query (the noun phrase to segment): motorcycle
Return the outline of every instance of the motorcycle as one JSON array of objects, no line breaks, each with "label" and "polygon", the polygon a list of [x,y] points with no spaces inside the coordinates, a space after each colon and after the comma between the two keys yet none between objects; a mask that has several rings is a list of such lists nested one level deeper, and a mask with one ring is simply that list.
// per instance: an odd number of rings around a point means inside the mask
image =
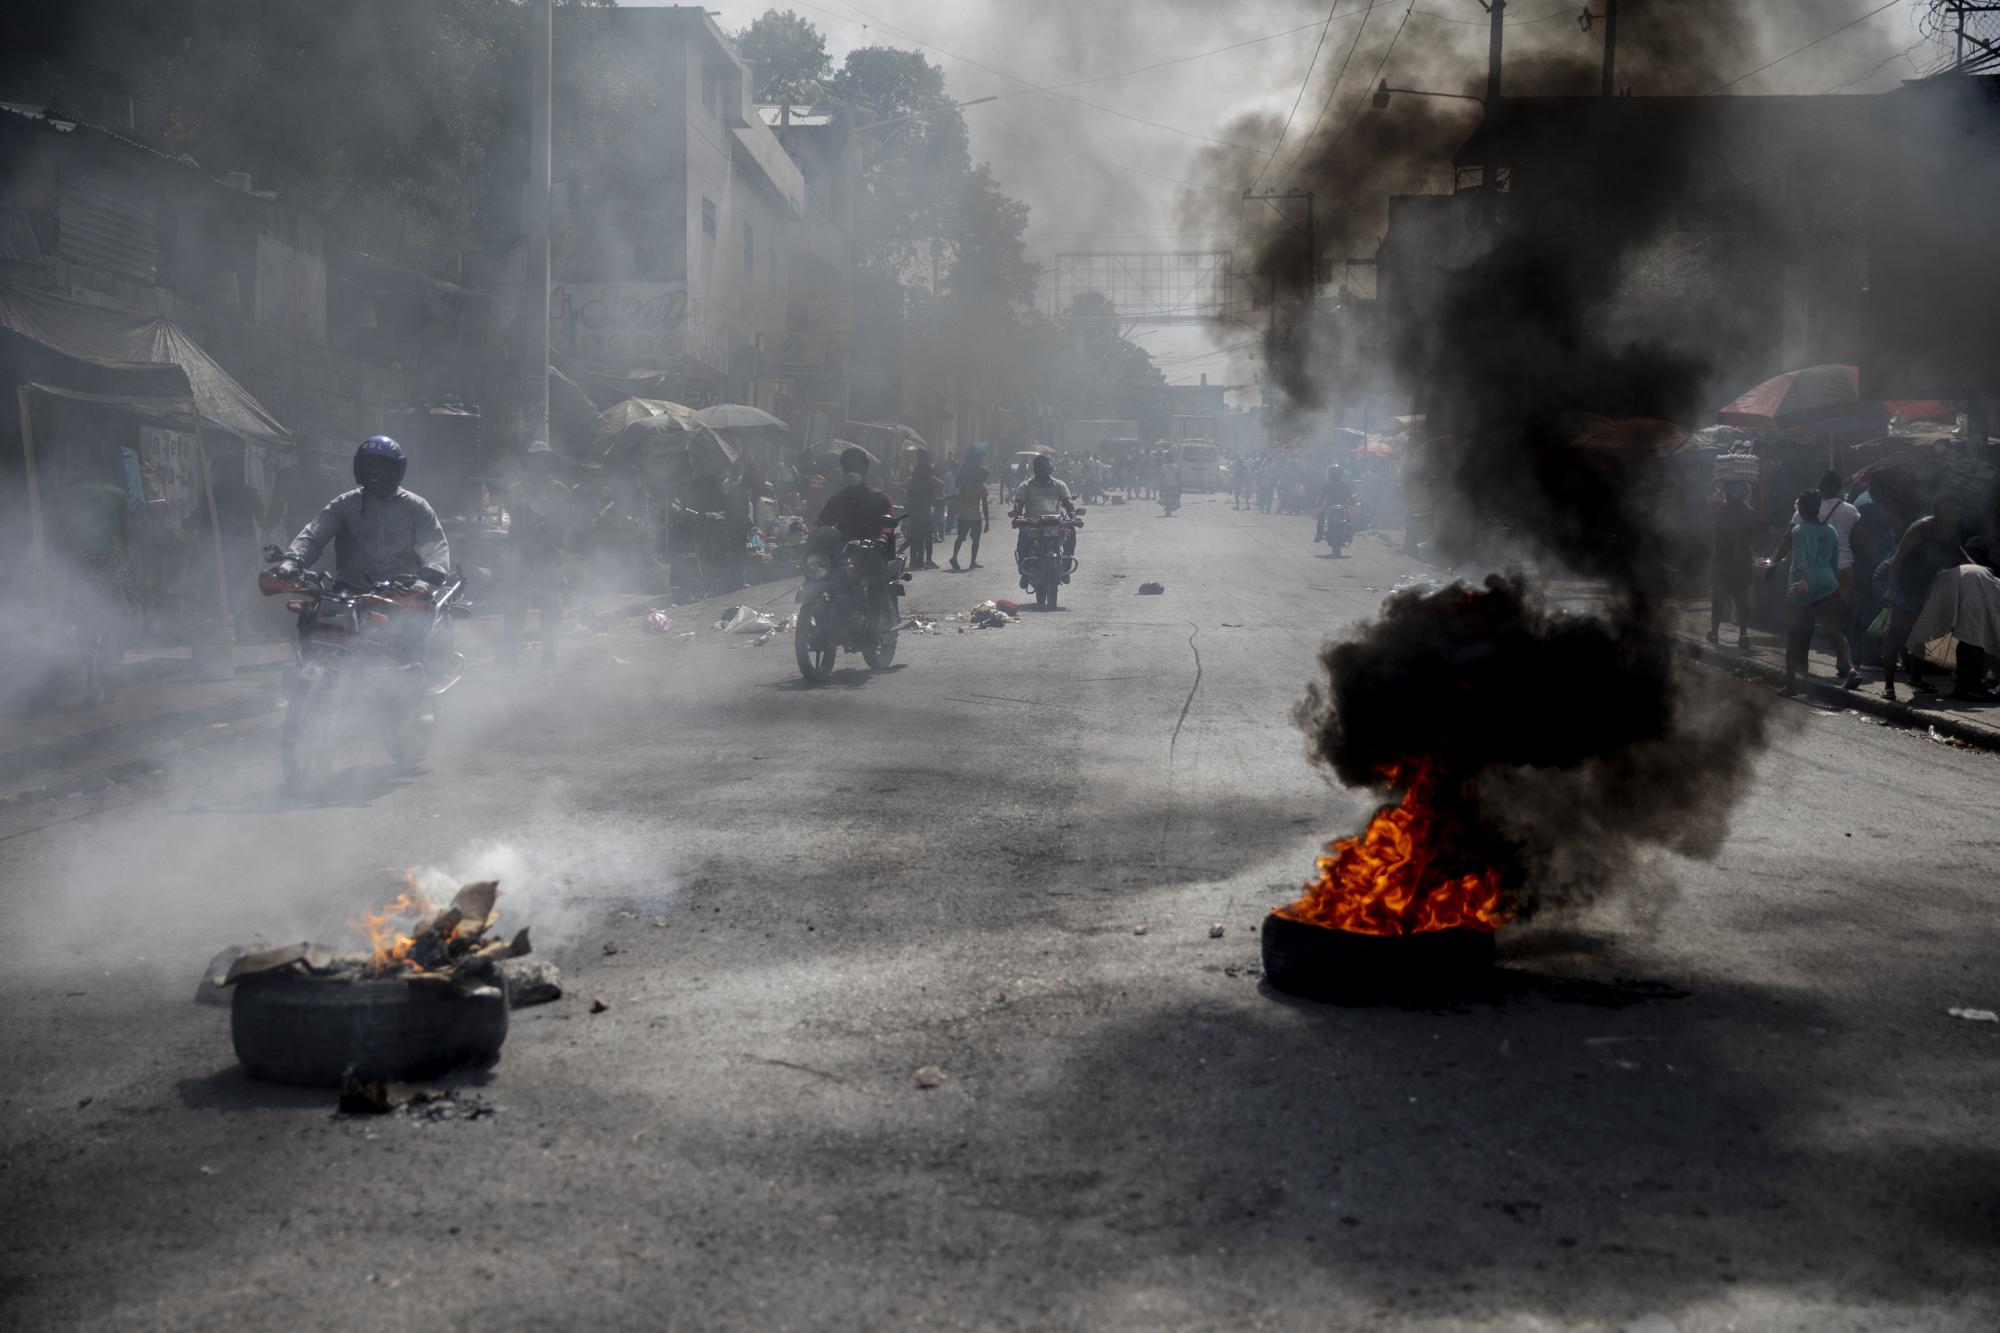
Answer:
[{"label": "motorcycle", "polygon": [[1015,517],[1011,524],[1016,530],[1026,529],[1029,534],[1026,552],[1018,561],[1022,586],[1034,590],[1037,606],[1052,610],[1058,606],[1060,584],[1068,583],[1079,564],[1067,551],[1083,522],[1085,510],[1078,508],[1071,517],[1058,513],[1033,518]]},{"label": "motorcycle", "polygon": [[1334,557],[1341,557],[1353,538],[1353,521],[1350,507],[1343,505],[1327,505],[1322,508],[1320,514],[1320,533],[1314,540],[1327,542]]},{"label": "motorcycle", "polygon": [[[407,768],[423,761],[435,732],[437,701],[464,677],[465,658],[452,647],[452,621],[471,612],[463,597],[464,580],[454,571],[431,579],[404,577],[372,581],[358,589],[313,570],[284,571],[272,567],[258,577],[262,595],[287,597],[286,609],[297,617],[297,644],[286,677],[287,710],[280,734],[280,757],[286,786],[296,794],[311,795],[330,774],[350,720],[363,715],[379,728],[390,759]],[[267,565],[279,565],[283,555],[275,546],[263,550]]]},{"label": "motorcycle", "polygon": [[1161,501],[1165,516],[1173,517],[1181,503],[1182,492],[1180,486],[1163,486],[1161,493]]},{"label": "motorcycle", "polygon": [[882,670],[893,663],[897,650],[901,618],[899,602],[911,577],[904,558],[894,553],[894,527],[890,527],[881,540],[847,540],[834,528],[823,528],[812,535],[803,564],[804,581],[795,598],[800,607],[794,628],[795,656],[800,675],[811,684],[830,680],[839,650],[861,653],[870,669]]}]

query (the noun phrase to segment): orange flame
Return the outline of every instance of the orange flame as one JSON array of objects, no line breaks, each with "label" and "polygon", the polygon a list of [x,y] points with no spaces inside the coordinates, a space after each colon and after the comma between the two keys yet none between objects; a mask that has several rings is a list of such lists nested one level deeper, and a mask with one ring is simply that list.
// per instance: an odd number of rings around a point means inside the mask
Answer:
[{"label": "orange flame", "polygon": [[[1454,864],[1452,823],[1435,801],[1437,778],[1433,765],[1419,761],[1400,802],[1380,808],[1360,835],[1327,843],[1327,854],[1317,859],[1318,878],[1304,886],[1301,899],[1276,911],[1286,919],[1366,935],[1399,935],[1458,928],[1495,931],[1513,915],[1503,903],[1502,874],[1494,866],[1466,869],[1462,860]],[[1401,770],[1385,775],[1391,786],[1401,785]]]},{"label": "orange flame", "polygon": [[421,920],[434,914],[435,910],[412,874],[405,873],[405,892],[376,911],[365,911],[361,920],[348,922],[349,927],[367,934],[371,947],[370,974],[376,976],[384,976],[396,971],[425,971],[423,967],[410,957],[416,938],[399,927],[404,918],[409,918],[416,929],[421,930]]}]

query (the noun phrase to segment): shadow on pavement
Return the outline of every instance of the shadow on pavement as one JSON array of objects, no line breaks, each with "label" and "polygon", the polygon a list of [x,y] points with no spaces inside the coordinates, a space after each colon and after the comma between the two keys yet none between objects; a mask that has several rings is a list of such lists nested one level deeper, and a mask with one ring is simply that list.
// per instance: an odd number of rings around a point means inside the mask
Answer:
[{"label": "shadow on pavement", "polygon": [[[1198,1003],[1135,1013],[1072,1050],[1042,1146],[1018,1166],[1023,1179],[1086,1172],[1066,1197],[1041,1199],[1001,1186],[979,1205],[1075,1216],[1123,1239],[1125,1266],[1152,1270],[1198,1254],[1222,1297],[1289,1310],[1320,1289],[1384,1315],[1489,1319],[1502,1312],[1612,1321],[1726,1301],[1738,1289],[1779,1289],[1806,1299],[1896,1303],[1995,1293],[2000,1150],[1879,1130],[1865,1141],[1816,1131],[1849,1108],[1825,1104],[1841,1061],[1799,1034],[1827,1020],[1796,993],[1696,980],[1692,993],[1658,982],[1619,980],[1587,961],[1573,975],[1503,967],[1490,994],[1447,1010],[1336,1007],[1283,996],[1251,1015]],[[1081,1286],[1053,1298],[1088,1305],[1093,1293]]]}]

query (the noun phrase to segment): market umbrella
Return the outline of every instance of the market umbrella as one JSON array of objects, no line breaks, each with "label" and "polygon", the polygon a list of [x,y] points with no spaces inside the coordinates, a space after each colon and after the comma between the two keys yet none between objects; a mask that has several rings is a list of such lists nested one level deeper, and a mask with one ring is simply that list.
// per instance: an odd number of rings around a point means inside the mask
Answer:
[{"label": "market umbrella", "polygon": [[1930,421],[1955,421],[1956,414],[1947,403],[1937,400],[1885,400],[1884,406],[1892,415],[1901,417],[1907,422]]},{"label": "market umbrella", "polygon": [[1396,449],[1386,441],[1378,439],[1371,439],[1351,449],[1351,455],[1357,457],[1365,456],[1379,458],[1389,458],[1395,455]]},{"label": "market umbrella", "polygon": [[881,432],[900,437],[902,444],[920,447],[928,447],[924,438],[912,428],[900,423],[854,422],[850,426]]},{"label": "market umbrella", "polygon": [[781,430],[789,429],[787,423],[767,412],[744,404],[724,403],[699,410],[693,414],[697,423],[717,431],[742,430],[769,428]]},{"label": "market umbrella", "polygon": [[613,447],[633,449],[648,468],[659,469],[684,455],[697,474],[707,475],[725,472],[738,461],[737,449],[715,432],[699,425],[685,425],[666,415],[634,421],[619,433]]},{"label": "market umbrella", "polygon": [[1780,430],[1841,420],[1887,419],[1881,402],[1864,402],[1858,395],[1859,371],[1854,365],[1826,364],[1783,373],[1752,388],[1717,412],[1717,422],[1753,429]]},{"label": "market umbrella", "polygon": [[695,423],[695,410],[670,400],[628,397],[599,413],[597,419],[597,433],[599,438],[618,435],[635,422],[662,419],[670,423],[669,429],[691,429]]},{"label": "market umbrella", "polygon": [[1690,432],[1674,423],[1654,418],[1636,418],[1614,419],[1588,413],[1574,413],[1562,418],[1572,445],[1581,448],[1607,449],[1642,457],[1665,455],[1676,451],[1691,438]]}]

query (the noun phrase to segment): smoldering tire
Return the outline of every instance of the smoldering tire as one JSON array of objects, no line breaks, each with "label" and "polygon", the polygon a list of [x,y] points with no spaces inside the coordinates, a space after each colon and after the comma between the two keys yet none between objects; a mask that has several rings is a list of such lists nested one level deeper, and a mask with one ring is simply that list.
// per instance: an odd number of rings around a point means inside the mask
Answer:
[{"label": "smoldering tire", "polygon": [[508,1008],[504,991],[491,985],[469,994],[449,985],[409,982],[402,979],[321,980],[277,976],[248,978],[236,983],[232,1006],[231,1037],[237,1057],[251,1076],[274,1082],[315,1086],[337,1086],[343,1077],[392,1080],[430,1077],[460,1065],[489,1062],[497,1057],[508,1031]]}]

